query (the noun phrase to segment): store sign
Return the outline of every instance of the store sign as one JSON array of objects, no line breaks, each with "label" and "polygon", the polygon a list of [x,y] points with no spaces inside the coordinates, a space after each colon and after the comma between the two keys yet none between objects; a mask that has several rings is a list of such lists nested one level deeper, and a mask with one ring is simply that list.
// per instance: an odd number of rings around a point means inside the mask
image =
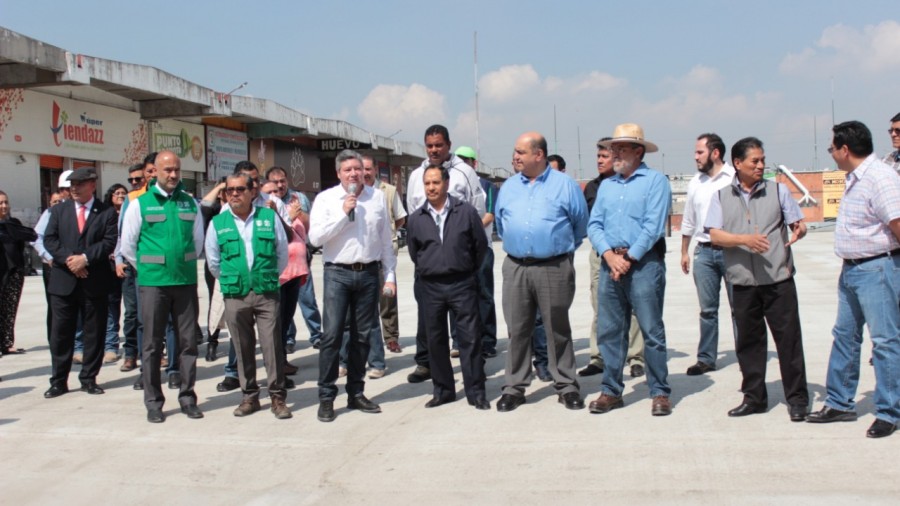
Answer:
[{"label": "store sign", "polygon": [[224,129],[207,125],[207,149],[208,179],[216,181],[232,173],[236,164],[241,161],[249,160],[248,138],[245,132]]},{"label": "store sign", "polygon": [[371,144],[337,138],[333,139],[322,139],[318,140],[318,145],[319,151],[340,151],[346,149],[356,150],[365,149],[371,149]]},{"label": "store sign", "polygon": [[823,210],[823,218],[837,218],[839,207],[845,187],[846,175],[843,171],[836,171],[832,172],[822,172]]},{"label": "store sign", "polygon": [[287,173],[291,188],[308,192],[321,192],[320,161],[318,157],[302,150],[300,146],[288,143],[274,142],[274,165],[284,168]]},{"label": "store sign", "polygon": [[[144,125],[138,113],[27,90],[14,89],[1,91],[0,102],[8,102],[10,107],[1,118],[0,133],[0,149],[31,153],[35,153],[127,164],[131,162],[131,153],[140,152],[147,153],[146,137],[142,135]],[[4,97],[14,97],[16,100],[5,100]]]},{"label": "store sign", "polygon": [[204,126],[200,125],[173,120],[162,120],[151,123],[151,151],[157,151],[169,150],[177,154],[181,162],[182,171],[201,172],[206,173],[204,133]]}]

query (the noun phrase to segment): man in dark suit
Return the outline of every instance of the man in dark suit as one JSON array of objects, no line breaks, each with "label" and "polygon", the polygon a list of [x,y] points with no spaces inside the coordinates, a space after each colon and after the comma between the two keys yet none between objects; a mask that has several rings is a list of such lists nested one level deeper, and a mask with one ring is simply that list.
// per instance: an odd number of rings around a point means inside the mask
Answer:
[{"label": "man in dark suit", "polygon": [[433,398],[426,403],[425,408],[432,408],[457,400],[450,357],[447,317],[450,311],[455,319],[465,393],[469,404],[480,410],[490,410],[485,394],[484,358],[482,354],[482,327],[478,303],[478,283],[476,274],[483,261],[488,246],[481,219],[473,206],[449,195],[449,172],[439,165],[429,165],[424,172],[423,184],[427,202],[410,215],[408,225],[408,252],[416,267],[417,281],[421,290],[424,320],[433,385]]},{"label": "man in dark suit", "polygon": [[44,246],[53,259],[48,287],[52,317],[50,348],[52,362],[51,387],[44,394],[44,398],[55,398],[68,392],[67,380],[72,364],[76,322],[80,311],[83,318],[84,359],[80,374],[81,390],[93,395],[103,394],[104,390],[96,384],[96,378],[101,367],[107,316],[107,296],[112,287],[114,274],[108,261],[117,241],[117,219],[115,209],[94,198],[98,178],[94,168],[79,168],[69,176],[72,198],[52,208],[44,239]]}]

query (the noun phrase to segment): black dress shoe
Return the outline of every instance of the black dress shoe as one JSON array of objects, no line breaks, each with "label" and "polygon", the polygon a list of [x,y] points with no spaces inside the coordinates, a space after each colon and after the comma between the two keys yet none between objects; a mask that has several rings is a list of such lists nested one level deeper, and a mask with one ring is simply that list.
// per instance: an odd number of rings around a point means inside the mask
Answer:
[{"label": "black dress shoe", "polygon": [[431,408],[456,401],[456,395],[443,397],[435,396],[425,404],[425,408]]},{"label": "black dress shoe", "polygon": [[497,353],[496,349],[491,348],[493,349],[483,349],[482,352],[482,356],[485,358],[493,358],[497,356]]},{"label": "black dress shoe", "polygon": [[168,389],[180,389],[182,384],[182,378],[180,372],[172,372],[168,377]]},{"label": "black dress shoe", "polygon": [[325,401],[320,401],[318,410],[317,415],[318,420],[322,422],[333,422],[336,416],[333,405],[333,401],[329,400]]},{"label": "black dress shoe", "polygon": [[205,416],[196,404],[187,404],[181,406],[181,412],[185,414],[192,419],[200,419]]},{"label": "black dress shoe", "polygon": [[58,397],[68,392],[68,388],[63,385],[53,385],[44,393],[44,397],[48,399]]},{"label": "black dress shoe", "polygon": [[219,392],[226,392],[234,390],[240,387],[239,379],[228,376],[226,376],[223,381],[217,384],[216,389]]},{"label": "black dress shoe", "polygon": [[576,374],[583,377],[591,376],[603,373],[604,369],[602,366],[597,365],[593,363],[591,363]]},{"label": "black dress shoe", "polygon": [[217,357],[217,349],[218,343],[210,342],[208,344],[205,359],[206,362],[214,362]]},{"label": "black dress shoe", "polygon": [[806,422],[812,423],[850,422],[857,420],[857,414],[853,411],[846,411],[834,409],[825,405],[820,411],[809,413],[806,418]]},{"label": "black dress shoe", "polygon": [[789,408],[789,414],[791,422],[802,422],[806,420],[809,411],[806,405],[790,405]]},{"label": "black dress shoe", "polygon": [[564,394],[559,395],[558,402],[564,404],[567,409],[575,410],[579,410],[585,407],[584,401],[578,392],[569,392]]},{"label": "black dress shoe", "polygon": [[139,391],[140,391],[144,390],[143,379],[142,381],[142,376],[139,375],[133,385],[133,389]]},{"label": "black dress shoe", "polygon": [[104,389],[98,386],[96,382],[91,382],[87,383],[83,383],[79,391],[86,392],[91,395],[100,395],[105,393]]},{"label": "black dress shoe", "polygon": [[289,378],[286,377],[284,383],[284,388],[287,389],[293,389],[297,386],[296,385],[293,379]]},{"label": "black dress shoe", "polygon": [[526,398],[524,396],[508,394],[503,394],[499,400],[497,404],[497,410],[501,412],[507,412],[515,410],[518,407],[526,402]]},{"label": "black dress shoe", "polygon": [[349,397],[347,407],[352,410],[354,409],[359,410],[365,413],[380,413],[381,409],[379,405],[367,399],[364,395],[361,394],[354,397]]},{"label": "black dress shoe", "polygon": [[728,412],[728,417],[741,417],[765,412],[768,406],[764,405],[759,405],[747,402],[743,402],[742,404]]},{"label": "black dress shoe", "polygon": [[468,404],[474,407],[479,410],[490,410],[491,406],[484,396],[480,396],[473,399],[469,399]]},{"label": "black dress shoe", "polygon": [[321,345],[320,342],[321,341],[317,341],[311,345],[316,350],[320,350]]},{"label": "black dress shoe", "polygon": [[161,409],[149,409],[147,415],[147,421],[151,423],[163,423],[165,420],[165,416]]},{"label": "black dress shoe", "polygon": [[643,366],[639,364],[635,364],[630,367],[630,377],[635,378],[641,377],[645,375],[645,371]]},{"label": "black dress shoe", "polygon": [[417,366],[413,373],[412,373],[407,376],[407,381],[410,383],[420,383],[425,381],[431,379],[431,374],[429,369],[423,366]]},{"label": "black dress shoe", "polygon": [[699,360],[696,364],[689,367],[686,372],[687,376],[695,376],[704,374],[708,372],[715,371],[716,369],[715,365],[710,365],[700,361]]},{"label": "black dress shoe", "polygon": [[867,431],[866,435],[870,438],[880,438],[890,436],[896,429],[896,425],[880,419],[876,419]]}]

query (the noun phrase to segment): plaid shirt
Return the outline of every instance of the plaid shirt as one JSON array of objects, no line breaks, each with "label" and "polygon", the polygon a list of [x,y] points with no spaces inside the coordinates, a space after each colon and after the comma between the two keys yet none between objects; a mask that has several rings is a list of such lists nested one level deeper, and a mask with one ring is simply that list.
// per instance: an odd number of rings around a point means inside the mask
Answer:
[{"label": "plaid shirt", "polygon": [[900,244],[889,227],[889,222],[900,218],[900,179],[892,168],[871,155],[846,176],[846,186],[840,204],[835,231],[835,252],[838,257],[845,259],[859,259],[879,255],[900,248]]},{"label": "plaid shirt", "polygon": [[882,160],[887,165],[892,167],[896,172],[900,173],[900,150],[895,150],[885,156]]}]

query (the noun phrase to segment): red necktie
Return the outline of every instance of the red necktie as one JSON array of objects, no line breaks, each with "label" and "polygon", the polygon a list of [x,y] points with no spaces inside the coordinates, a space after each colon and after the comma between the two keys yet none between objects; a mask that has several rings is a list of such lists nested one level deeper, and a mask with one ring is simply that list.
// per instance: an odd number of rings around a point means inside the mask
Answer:
[{"label": "red necktie", "polygon": [[77,221],[79,233],[83,232],[86,220],[85,211],[85,206],[80,204],[78,212]]}]

